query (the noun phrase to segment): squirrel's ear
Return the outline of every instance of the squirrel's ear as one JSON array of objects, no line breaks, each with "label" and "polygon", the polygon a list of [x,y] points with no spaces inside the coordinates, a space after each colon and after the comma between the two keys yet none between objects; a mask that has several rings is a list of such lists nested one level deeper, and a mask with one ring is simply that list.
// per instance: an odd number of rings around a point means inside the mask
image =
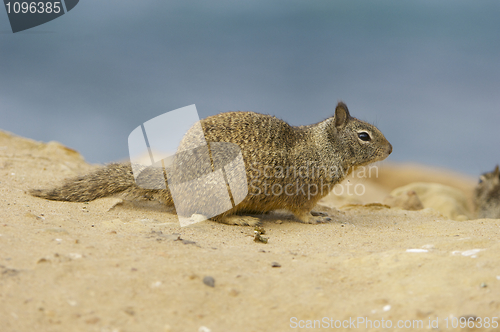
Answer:
[{"label": "squirrel's ear", "polygon": [[494,175],[495,177],[500,178],[500,170],[499,165],[497,165],[494,171]]},{"label": "squirrel's ear", "polygon": [[350,116],[347,106],[342,102],[339,102],[335,110],[335,126],[338,127],[344,126],[347,122]]}]

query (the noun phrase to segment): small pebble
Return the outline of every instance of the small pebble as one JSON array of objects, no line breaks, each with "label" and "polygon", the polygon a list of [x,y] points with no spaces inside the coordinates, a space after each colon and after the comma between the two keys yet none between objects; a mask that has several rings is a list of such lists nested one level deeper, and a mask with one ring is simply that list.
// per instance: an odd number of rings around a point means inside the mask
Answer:
[{"label": "small pebble", "polygon": [[210,287],[214,287],[215,285],[215,281],[213,277],[209,276],[205,276],[203,279],[203,283],[208,286]]},{"label": "small pebble", "polygon": [[134,311],[133,307],[130,307],[130,306],[126,308],[125,307],[124,312],[130,316],[134,316],[135,315],[135,311]]},{"label": "small pebble", "polygon": [[472,250],[463,251],[461,254],[464,256],[471,256],[471,258],[476,258],[476,254],[483,250],[484,249],[470,249]]},{"label": "small pebble", "polygon": [[272,262],[271,265],[273,268],[278,268],[282,266],[277,262]]},{"label": "small pebble", "polygon": [[260,233],[256,231],[255,230],[254,241],[257,242],[268,243],[268,238],[264,237],[262,237]]},{"label": "small pebble", "polygon": [[71,306],[76,306],[78,303],[76,301],[72,300],[67,300],[68,304]]},{"label": "small pebble", "polygon": [[157,282],[153,282],[151,285],[152,288],[157,288],[161,286],[162,284],[162,282],[160,281],[155,281]]},{"label": "small pebble", "polygon": [[484,283],[481,283],[480,287],[482,288],[486,288],[487,286],[487,284],[483,282]]},{"label": "small pebble", "polygon": [[425,253],[429,251],[426,249],[407,249],[406,252],[417,253]]}]

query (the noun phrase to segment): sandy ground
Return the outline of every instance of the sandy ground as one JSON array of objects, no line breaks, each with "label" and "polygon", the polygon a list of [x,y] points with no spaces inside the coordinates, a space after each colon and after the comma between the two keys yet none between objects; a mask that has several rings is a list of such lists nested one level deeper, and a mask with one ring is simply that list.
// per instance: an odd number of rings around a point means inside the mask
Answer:
[{"label": "sandy ground", "polygon": [[[44,144],[0,132],[0,331],[288,331],[301,330],[298,326],[331,329],[342,324],[341,330],[401,331],[406,330],[460,330],[459,317],[476,318],[470,325],[482,326],[478,331],[496,330],[493,317],[500,317],[500,220],[450,221],[430,208],[414,212],[380,206],[350,206],[331,211],[335,219],[329,224],[312,225],[299,223],[284,215],[266,216],[263,226],[269,239],[268,244],[253,242],[253,228],[223,225],[208,220],[182,229],[175,216],[162,206],[133,204],[113,197],[86,203],[54,202],[32,197],[25,193],[26,189],[53,186],[63,179],[92,169],[77,152],[56,143]],[[386,163],[381,166],[378,179],[363,179],[368,193],[352,200],[364,203],[381,201],[393,188],[415,181],[438,182],[454,186],[470,197],[475,180],[444,170],[434,170],[415,165],[394,165]],[[323,201],[324,206],[337,206],[341,199],[330,197]],[[204,284],[204,277],[213,277],[214,287]]]}]

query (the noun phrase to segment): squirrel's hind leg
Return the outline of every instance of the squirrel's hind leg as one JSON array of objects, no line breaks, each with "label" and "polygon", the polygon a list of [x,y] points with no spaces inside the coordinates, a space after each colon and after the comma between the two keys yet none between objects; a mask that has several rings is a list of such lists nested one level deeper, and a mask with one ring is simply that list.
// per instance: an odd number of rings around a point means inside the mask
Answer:
[{"label": "squirrel's hind leg", "polygon": [[258,226],[261,224],[262,220],[258,218],[245,215],[237,215],[231,214],[233,215],[229,215],[212,218],[211,219],[218,222],[230,225],[249,226],[256,227],[254,226]]}]

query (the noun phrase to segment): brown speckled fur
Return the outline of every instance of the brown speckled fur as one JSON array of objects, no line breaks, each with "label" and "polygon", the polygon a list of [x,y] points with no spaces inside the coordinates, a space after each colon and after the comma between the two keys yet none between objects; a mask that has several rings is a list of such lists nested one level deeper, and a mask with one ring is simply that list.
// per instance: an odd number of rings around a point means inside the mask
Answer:
[{"label": "brown speckled fur", "polygon": [[[234,215],[248,213],[257,214],[279,209],[289,210],[302,222],[315,223],[322,218],[309,214],[318,201],[329,193],[331,189],[351,172],[354,166],[363,166],[376,161],[385,159],[392,151],[392,147],[379,130],[374,126],[350,116],[346,105],[340,102],[336,107],[335,116],[313,125],[294,127],[275,117],[251,112],[230,112],[208,117],[200,122],[207,142],[228,142],[237,144],[241,149],[246,169],[249,193],[244,200],[233,208],[212,219],[229,224],[254,224],[258,219],[246,220]],[[31,190],[32,195],[54,200],[75,201],[87,201],[120,193],[124,193],[132,196],[158,200],[170,206],[174,205],[169,189],[146,190],[136,186],[130,163],[117,164],[113,163],[87,175],[67,180],[61,187],[45,190]],[[298,188],[316,185],[323,190],[314,195],[305,195],[299,190],[292,195],[265,195],[264,190],[266,184],[284,187],[288,184],[295,184]],[[286,177],[273,176],[269,178],[263,175],[265,168],[274,170],[278,167],[297,170],[301,167],[307,167],[308,163],[319,170],[318,174],[302,176],[293,176],[293,171]],[[371,139],[368,143],[360,139],[357,134],[362,131],[369,133]],[[335,168],[340,171],[331,176],[320,168],[331,169]]]}]

